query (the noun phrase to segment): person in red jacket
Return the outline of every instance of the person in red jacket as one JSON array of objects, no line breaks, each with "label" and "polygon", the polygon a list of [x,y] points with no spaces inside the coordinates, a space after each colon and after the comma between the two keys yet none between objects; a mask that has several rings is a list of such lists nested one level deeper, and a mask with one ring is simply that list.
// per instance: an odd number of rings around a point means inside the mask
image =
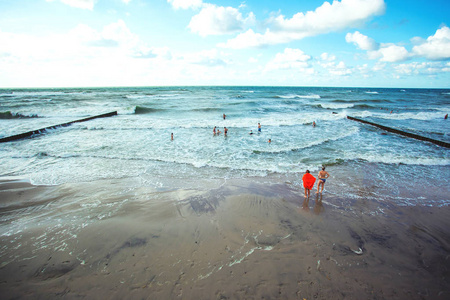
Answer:
[{"label": "person in red jacket", "polygon": [[310,192],[312,189],[316,180],[316,179],[312,174],[311,175],[309,170],[306,170],[306,172],[303,176],[302,178],[303,184],[305,191],[305,198],[307,198],[310,196]]}]

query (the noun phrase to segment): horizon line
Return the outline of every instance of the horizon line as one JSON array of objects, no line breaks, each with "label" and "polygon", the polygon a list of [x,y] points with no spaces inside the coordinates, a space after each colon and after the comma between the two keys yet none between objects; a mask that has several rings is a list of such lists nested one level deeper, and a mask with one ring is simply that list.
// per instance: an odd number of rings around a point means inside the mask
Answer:
[{"label": "horizon line", "polygon": [[0,90],[17,89],[96,89],[105,88],[103,89],[112,88],[149,88],[186,87],[263,87],[286,88],[346,88],[369,89],[450,89],[450,87],[387,87],[365,86],[305,86],[297,85],[299,86],[291,85],[138,85],[134,86],[122,85],[116,86],[58,86],[54,86],[32,87],[34,86],[26,87],[0,87]]}]

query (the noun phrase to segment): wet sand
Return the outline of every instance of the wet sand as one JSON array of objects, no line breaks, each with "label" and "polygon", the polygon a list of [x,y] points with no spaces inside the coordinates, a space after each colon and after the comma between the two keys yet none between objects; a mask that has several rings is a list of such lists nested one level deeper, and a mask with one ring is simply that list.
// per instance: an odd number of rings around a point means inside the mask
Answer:
[{"label": "wet sand", "polygon": [[302,192],[289,183],[277,182],[269,184],[253,180],[229,180],[215,188],[160,190],[139,184],[139,179],[127,179],[44,187],[31,185],[23,181],[13,179],[0,181],[1,244],[0,249],[0,293],[3,299],[29,298],[104,299],[450,299],[450,207],[400,206],[384,201],[346,199],[329,194],[313,195],[306,201]]}]

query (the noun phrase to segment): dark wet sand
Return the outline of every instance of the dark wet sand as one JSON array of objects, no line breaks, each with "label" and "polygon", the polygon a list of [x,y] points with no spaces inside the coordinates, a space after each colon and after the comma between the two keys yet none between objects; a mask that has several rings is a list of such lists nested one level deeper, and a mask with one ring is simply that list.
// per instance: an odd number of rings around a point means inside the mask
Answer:
[{"label": "dark wet sand", "polygon": [[450,207],[406,207],[380,201],[342,199],[324,193],[322,197],[314,195],[306,202],[302,192],[285,183],[264,184],[249,180],[226,181],[220,188],[205,190],[187,190],[159,191],[145,187],[127,188],[130,182],[123,180],[45,187],[36,187],[21,181],[5,180],[0,183],[1,250],[0,291],[2,299],[32,298],[37,299],[270,299],[450,299]]}]

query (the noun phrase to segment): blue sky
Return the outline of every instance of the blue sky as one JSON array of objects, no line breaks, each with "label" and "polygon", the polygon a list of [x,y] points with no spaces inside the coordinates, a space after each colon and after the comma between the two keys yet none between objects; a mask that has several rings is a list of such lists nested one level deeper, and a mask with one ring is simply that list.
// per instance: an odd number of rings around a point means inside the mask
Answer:
[{"label": "blue sky", "polygon": [[262,0],[234,1],[179,0],[0,0],[0,87],[80,87],[105,86],[213,85],[329,86],[450,88],[450,0],[414,0],[408,1],[390,0],[344,0],[336,1],[310,0],[284,1]]}]

